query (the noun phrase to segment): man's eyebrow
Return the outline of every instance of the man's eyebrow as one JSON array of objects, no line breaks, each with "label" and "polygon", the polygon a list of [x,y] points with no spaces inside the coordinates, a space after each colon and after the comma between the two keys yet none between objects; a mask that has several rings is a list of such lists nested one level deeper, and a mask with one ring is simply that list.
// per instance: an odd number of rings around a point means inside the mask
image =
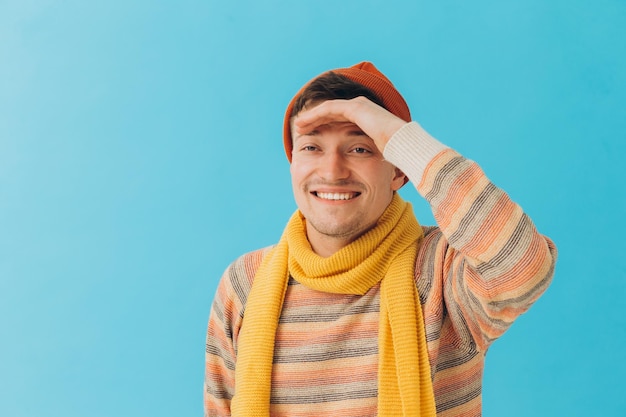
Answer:
[{"label": "man's eyebrow", "polygon": [[367,136],[367,135],[364,131],[359,128],[355,128],[348,131],[347,134],[350,136]]},{"label": "man's eyebrow", "polygon": [[369,139],[371,139],[363,130],[358,127],[353,128],[355,129],[351,129],[346,132],[346,135],[352,137],[366,137]]},{"label": "man's eyebrow", "polygon": [[315,129],[311,131],[303,134],[297,134],[293,135],[293,143],[294,143],[299,140],[305,138],[319,135],[319,130],[317,129]]}]

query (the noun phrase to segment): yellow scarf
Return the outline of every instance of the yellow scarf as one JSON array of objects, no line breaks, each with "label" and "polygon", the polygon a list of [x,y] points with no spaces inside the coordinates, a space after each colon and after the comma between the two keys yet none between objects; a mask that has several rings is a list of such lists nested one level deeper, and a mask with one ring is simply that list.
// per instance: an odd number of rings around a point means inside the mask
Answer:
[{"label": "yellow scarf", "polygon": [[396,194],[380,219],[376,227],[328,258],[322,258],[312,251],[305,234],[305,221],[298,211],[291,218],[279,243],[264,258],[256,274],[248,299],[238,341],[238,350],[235,377],[236,389],[231,404],[232,417],[268,417],[270,413],[270,400],[275,336],[290,273],[296,281],[310,288],[331,293],[352,294],[364,294],[381,280],[379,337],[378,416],[435,416],[436,412],[421,307],[414,279],[414,271],[418,242],[422,236],[421,228],[415,218],[410,204],[405,202]]}]

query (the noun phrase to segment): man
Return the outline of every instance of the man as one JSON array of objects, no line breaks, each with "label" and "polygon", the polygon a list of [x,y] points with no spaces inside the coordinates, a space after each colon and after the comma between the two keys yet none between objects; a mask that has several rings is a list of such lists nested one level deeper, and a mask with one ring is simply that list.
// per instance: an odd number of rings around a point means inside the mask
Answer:
[{"label": "man", "polygon": [[[538,233],[529,218],[504,192],[493,185],[477,165],[431,137],[411,118],[407,104],[388,79],[369,62],[325,73],[305,85],[289,104],[285,118],[284,145],[291,167],[293,191],[298,208],[276,246],[243,255],[228,268],[219,286],[209,322],[206,353],[205,416],[481,416],[481,388],[484,359],[488,347],[544,292],[552,277],[557,252],[551,241]],[[396,193],[409,179],[431,205],[438,227],[420,227],[409,205]]]}]

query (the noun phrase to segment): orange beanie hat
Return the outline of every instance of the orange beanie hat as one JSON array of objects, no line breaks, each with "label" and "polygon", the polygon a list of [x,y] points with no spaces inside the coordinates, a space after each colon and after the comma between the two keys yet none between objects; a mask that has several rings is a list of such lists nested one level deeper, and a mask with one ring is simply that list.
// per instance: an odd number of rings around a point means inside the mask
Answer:
[{"label": "orange beanie hat", "polygon": [[292,99],[287,108],[284,120],[284,126],[283,135],[285,151],[288,159],[291,163],[292,153],[292,146],[291,125],[290,121],[295,101],[311,82],[323,75],[332,72],[342,75],[372,90],[382,101],[385,108],[389,111],[407,122],[411,121],[410,111],[404,99],[396,89],[388,78],[383,74],[370,62],[363,62],[348,68],[342,68],[328,71],[316,77],[304,85]]}]

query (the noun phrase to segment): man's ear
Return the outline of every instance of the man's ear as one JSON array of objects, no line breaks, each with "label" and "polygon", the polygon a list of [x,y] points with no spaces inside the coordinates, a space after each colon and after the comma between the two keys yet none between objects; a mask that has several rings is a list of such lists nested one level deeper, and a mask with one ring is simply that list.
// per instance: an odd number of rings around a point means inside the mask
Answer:
[{"label": "man's ear", "polygon": [[391,187],[393,191],[397,191],[398,190],[407,182],[408,182],[408,178],[400,169],[396,168],[394,168],[394,176],[391,183]]}]

